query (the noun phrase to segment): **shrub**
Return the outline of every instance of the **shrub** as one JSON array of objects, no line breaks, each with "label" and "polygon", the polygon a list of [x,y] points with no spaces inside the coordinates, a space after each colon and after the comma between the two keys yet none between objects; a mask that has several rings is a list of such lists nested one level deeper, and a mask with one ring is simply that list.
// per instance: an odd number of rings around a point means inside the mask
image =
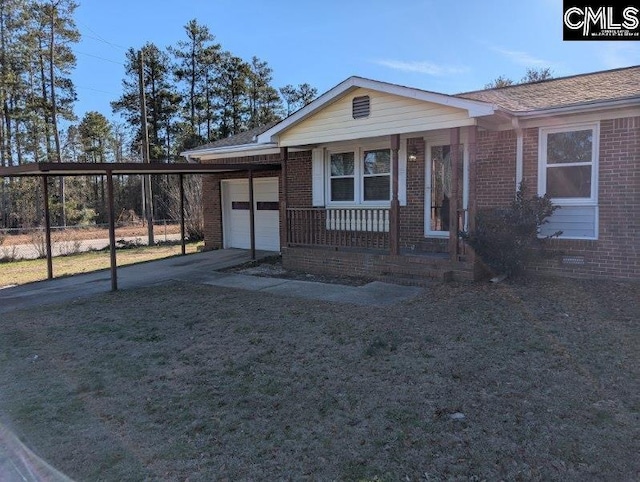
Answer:
[{"label": "shrub", "polygon": [[545,240],[560,235],[561,231],[556,232],[549,236],[541,237],[539,232],[541,227],[559,206],[554,206],[547,195],[528,197],[525,183],[520,183],[516,198],[508,208],[494,208],[479,212],[476,218],[476,227],[474,232],[461,232],[461,237],[469,244],[484,263],[490,268],[494,275],[499,274],[510,276],[521,273],[530,260],[544,252]]}]

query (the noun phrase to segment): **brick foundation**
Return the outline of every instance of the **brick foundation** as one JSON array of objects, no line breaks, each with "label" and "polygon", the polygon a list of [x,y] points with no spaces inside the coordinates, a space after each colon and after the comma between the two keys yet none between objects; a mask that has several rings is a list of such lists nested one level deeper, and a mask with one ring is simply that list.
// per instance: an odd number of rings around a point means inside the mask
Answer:
[{"label": "brick foundation", "polygon": [[382,280],[392,279],[396,281],[404,281],[411,284],[419,284],[423,281],[436,279],[443,280],[470,281],[474,279],[474,271],[463,266],[453,267],[447,258],[431,257],[411,254],[396,256],[383,253],[343,250],[334,250],[327,248],[310,248],[296,247],[282,249],[283,268],[318,274],[344,275]]}]

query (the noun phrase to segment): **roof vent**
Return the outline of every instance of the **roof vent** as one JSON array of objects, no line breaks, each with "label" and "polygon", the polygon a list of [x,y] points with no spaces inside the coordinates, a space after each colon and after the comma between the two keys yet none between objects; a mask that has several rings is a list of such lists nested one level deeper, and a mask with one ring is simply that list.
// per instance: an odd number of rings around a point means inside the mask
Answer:
[{"label": "roof vent", "polygon": [[352,103],[352,114],[354,119],[369,117],[370,113],[370,96],[360,96],[358,97],[354,97]]}]

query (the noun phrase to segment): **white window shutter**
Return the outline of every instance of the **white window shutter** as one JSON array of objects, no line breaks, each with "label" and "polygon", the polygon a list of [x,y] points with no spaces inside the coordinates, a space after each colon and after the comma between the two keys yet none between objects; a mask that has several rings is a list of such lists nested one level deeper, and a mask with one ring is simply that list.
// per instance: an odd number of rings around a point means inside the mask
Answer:
[{"label": "white window shutter", "polygon": [[312,205],[315,207],[321,207],[325,206],[325,181],[324,148],[316,148],[312,150]]},{"label": "white window shutter", "polygon": [[406,190],[407,180],[407,141],[406,141],[400,143],[400,146],[398,156],[398,196],[399,202],[401,206],[407,206],[407,194]]}]

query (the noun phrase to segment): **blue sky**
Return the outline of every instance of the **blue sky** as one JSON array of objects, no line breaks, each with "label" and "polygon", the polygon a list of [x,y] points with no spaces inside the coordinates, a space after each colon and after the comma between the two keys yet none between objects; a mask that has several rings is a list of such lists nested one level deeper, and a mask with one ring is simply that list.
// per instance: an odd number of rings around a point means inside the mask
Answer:
[{"label": "blue sky", "polygon": [[83,40],[73,48],[77,55],[77,67],[73,75],[78,94],[76,113],[80,118],[87,111],[96,110],[111,118],[110,101],[119,97],[124,70],[124,52],[129,47],[139,48],[148,40],[164,48],[184,38],[184,25],[193,18],[208,26],[223,48],[248,61],[254,55],[268,62],[274,71],[274,87],[307,82],[323,93],[351,75],[356,75],[448,94],[479,89],[500,75],[519,80],[528,67],[550,67],[555,77],[640,64],[640,41],[608,41],[563,42],[562,37],[562,0],[485,0],[321,0],[111,0],[107,1],[79,0],[75,18]]}]

